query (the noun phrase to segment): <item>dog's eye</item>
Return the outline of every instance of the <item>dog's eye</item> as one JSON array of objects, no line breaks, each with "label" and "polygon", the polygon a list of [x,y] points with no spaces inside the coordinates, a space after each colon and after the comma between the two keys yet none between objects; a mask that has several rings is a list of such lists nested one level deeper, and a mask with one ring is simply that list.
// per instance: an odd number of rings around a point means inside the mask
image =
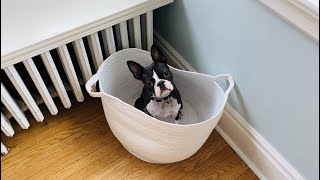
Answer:
[{"label": "dog's eye", "polygon": [[165,78],[166,77],[169,75],[168,71],[165,71],[164,74]]},{"label": "dog's eye", "polygon": [[150,81],[148,81],[147,84],[149,86],[153,86],[153,83]]}]

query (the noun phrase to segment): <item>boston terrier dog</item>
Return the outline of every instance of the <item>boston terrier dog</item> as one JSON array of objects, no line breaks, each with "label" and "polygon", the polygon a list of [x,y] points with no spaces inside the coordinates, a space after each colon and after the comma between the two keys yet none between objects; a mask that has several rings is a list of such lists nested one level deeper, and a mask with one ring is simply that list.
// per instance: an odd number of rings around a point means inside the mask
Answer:
[{"label": "boston terrier dog", "polygon": [[173,77],[172,73],[168,67],[166,58],[158,47],[152,44],[151,51],[151,55],[154,62],[150,66],[146,67],[142,67],[140,64],[133,61],[127,61],[127,64],[134,77],[135,78],[143,82],[144,85],[141,96],[136,100],[135,105],[136,108],[154,117],[167,117],[172,116],[177,120],[181,119],[182,115],[181,110],[183,107],[182,102],[179,91],[173,81]]}]

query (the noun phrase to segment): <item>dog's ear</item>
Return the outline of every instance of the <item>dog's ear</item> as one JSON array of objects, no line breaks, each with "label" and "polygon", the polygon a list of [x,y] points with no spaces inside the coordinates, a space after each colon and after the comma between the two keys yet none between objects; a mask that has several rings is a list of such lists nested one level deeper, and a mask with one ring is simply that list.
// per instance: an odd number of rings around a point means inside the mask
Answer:
[{"label": "dog's ear", "polygon": [[144,71],[144,67],[142,67],[139,63],[132,61],[127,61],[127,64],[134,77],[135,78],[139,80],[141,80],[143,71]]},{"label": "dog's ear", "polygon": [[151,55],[154,62],[158,62],[167,63],[167,59],[166,58],[162,52],[156,45],[152,45],[151,50]]}]

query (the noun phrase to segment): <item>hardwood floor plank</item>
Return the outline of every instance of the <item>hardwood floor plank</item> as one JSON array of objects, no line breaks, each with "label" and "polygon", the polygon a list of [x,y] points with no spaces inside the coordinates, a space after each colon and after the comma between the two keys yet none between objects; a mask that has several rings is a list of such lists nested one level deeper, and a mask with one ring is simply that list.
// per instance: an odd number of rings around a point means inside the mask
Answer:
[{"label": "hardwood floor plank", "polygon": [[[10,159],[2,161],[2,171],[13,166],[19,167],[19,163],[21,166],[29,161],[34,161],[35,157],[39,158],[38,153],[42,151],[43,151],[47,154],[52,153],[46,150],[51,147],[55,147],[59,149],[55,149],[56,151],[61,149],[61,148],[65,146],[59,146],[60,144],[67,143],[62,140],[66,140],[71,137],[71,141],[75,138],[78,138],[82,136],[77,132],[82,132],[83,128],[83,126],[87,126],[93,123],[89,121],[91,117],[94,122],[97,119],[93,119],[97,117],[103,118],[100,116],[95,115],[97,116],[83,117],[87,118],[87,120],[76,122],[72,125],[63,130],[58,132],[54,135],[43,140],[29,148],[24,151],[26,153],[19,153],[14,156],[13,156],[17,161],[12,162]],[[36,139],[35,138],[31,138],[28,140],[32,141]],[[81,113],[78,114],[81,115]],[[44,155],[43,153],[42,156]]]},{"label": "hardwood floor plank", "polygon": [[[241,163],[237,165],[222,175],[217,178],[217,180],[234,179],[236,179],[238,177],[247,170],[249,169],[243,161],[241,161]],[[235,160],[237,160],[236,158]]]},{"label": "hardwood floor plank", "polygon": [[[76,128],[72,135],[64,133],[59,134],[56,139],[60,140],[60,142],[53,141],[56,143],[50,144],[46,141],[41,147],[33,149],[29,149],[25,154],[25,156],[17,159],[13,165],[9,166],[7,175],[10,177],[13,176],[17,176],[21,175],[25,177],[25,174],[31,175],[45,168],[50,165],[54,162],[56,157],[58,159],[60,154],[61,155],[70,153],[74,150],[68,148],[68,147],[81,146],[87,146],[88,143],[90,143],[89,139],[95,139],[99,137],[99,134],[91,132],[95,129],[91,128],[90,130],[86,131],[80,128]],[[24,171],[21,171],[21,168],[24,168]],[[68,136],[66,139],[64,135]],[[80,138],[84,136],[87,138]],[[47,146],[44,144],[48,144]],[[21,153],[16,156],[21,154]]]},{"label": "hardwood floor plank", "polygon": [[94,174],[96,174],[102,171],[111,167],[115,161],[121,158],[125,159],[131,156],[122,146],[119,142],[113,147],[112,147],[111,151],[108,151],[108,155],[95,161],[94,162],[89,164],[78,171],[67,177],[66,179],[75,179],[75,180],[79,179],[83,179],[91,175],[92,176],[94,177]]},{"label": "hardwood floor plank", "polygon": [[200,165],[202,166],[195,167],[192,171],[188,172],[186,176],[182,179],[204,179],[206,174],[212,174],[216,172],[212,169],[215,167],[216,167],[222,163],[227,159],[234,153],[229,146],[226,146],[217,153],[212,156],[206,161],[202,162],[204,163]]},{"label": "hardwood floor plank", "polygon": [[259,178],[251,171],[253,170],[248,169],[238,177],[237,176],[236,180],[259,180]]},{"label": "hardwood floor plank", "polygon": [[[208,163],[208,166],[205,166],[202,168],[206,170],[201,172],[196,174],[196,176],[193,172],[193,177],[195,177],[201,179],[219,179],[220,176],[222,176],[227,173],[227,172],[241,163],[241,161],[235,153],[235,152],[231,150],[231,148],[227,146],[228,150],[229,148],[231,152],[232,151],[229,157],[221,162],[213,164],[212,162]],[[241,171],[240,173],[242,173]]]},{"label": "hardwood floor plank", "polygon": [[[91,129],[93,136],[89,138],[87,137],[79,139],[77,143],[73,144],[68,148],[63,151],[69,151],[62,153],[58,152],[58,154],[52,154],[55,160],[48,166],[30,177],[30,179],[43,179],[46,177],[52,177],[54,176],[65,167],[71,165],[83,157],[87,156],[94,152],[100,148],[104,145],[105,145],[112,142],[111,138],[110,138],[103,139],[99,137],[106,135],[107,133],[109,138],[110,136],[111,132],[109,129],[106,133],[105,129],[101,129],[99,133],[97,133],[97,129]],[[63,162],[64,163],[59,163],[59,162]]]},{"label": "hardwood floor plank", "polygon": [[202,166],[209,161],[214,157],[216,153],[220,151],[227,146],[226,142],[222,139],[220,139],[216,141],[216,142],[204,149],[200,152],[195,154],[195,155],[184,161],[182,161],[180,166],[185,170],[183,171],[189,172]]},{"label": "hardwood floor plank", "polygon": [[[75,122],[66,120],[73,117],[73,113],[80,113],[86,115],[86,112],[79,112],[78,108],[87,108],[93,105],[93,102],[86,103],[78,103],[76,108],[70,107],[72,108],[68,110],[63,108],[61,113],[59,110],[59,116],[53,116],[47,111],[44,112],[45,120],[41,123],[35,121],[31,114],[32,113],[27,113],[27,116],[30,121],[30,129],[26,130],[19,129],[18,124],[15,124],[14,128],[16,132],[15,136],[11,138],[3,138],[2,141],[10,148],[10,152],[8,155],[1,157],[1,161],[5,160],[12,157],[20,152],[24,151],[29,148],[40,142],[41,142],[57,133],[57,129],[63,130],[72,126]],[[42,134],[38,135],[40,131]],[[36,139],[32,137],[37,137]]]},{"label": "hardwood floor plank", "polygon": [[[169,164],[166,164],[160,165],[157,169],[146,175],[141,179],[146,180],[150,179],[154,180],[162,179],[166,178],[167,175],[170,174],[175,171],[179,171],[184,170],[179,166],[179,162],[175,163]],[[184,175],[185,175],[185,173],[181,174]]]},{"label": "hardwood floor plank", "polygon": [[72,175],[73,174],[77,173],[82,169],[87,166],[89,167],[93,166],[93,162],[95,162],[99,159],[103,159],[108,157],[110,153],[111,150],[117,150],[117,148],[122,148],[119,142],[115,141],[117,140],[115,138],[114,140],[108,143],[106,143],[101,147],[86,156],[83,157],[77,161],[70,165],[62,169],[54,175],[52,176],[54,180],[55,179],[64,179]]},{"label": "hardwood floor plank", "polygon": [[91,175],[84,179],[112,179],[111,177],[115,175],[115,174],[119,176],[117,178],[121,179],[124,176],[120,173],[123,173],[123,171],[118,171],[124,166],[125,166],[135,160],[137,158],[132,155],[128,153],[126,153],[126,154],[112,163],[107,166],[105,167],[107,168],[102,169],[95,173]]},{"label": "hardwood floor plank", "polygon": [[[206,142],[195,155],[183,161],[170,164],[155,164],[147,163],[138,159],[125,150],[121,144],[112,133],[106,121],[100,99],[87,97],[85,103],[78,103],[73,100],[71,109],[65,110],[61,103],[56,103],[60,111],[57,116],[51,116],[47,109],[44,113],[46,123],[38,123],[33,119],[30,120],[31,127],[27,130],[17,129],[15,136],[11,138],[1,136],[1,140],[13,148],[7,156],[1,156],[1,175],[3,179],[81,179],[150,179],[154,180],[171,179],[248,179],[258,179],[254,174],[238,156],[227,144],[223,138],[214,130],[209,137]],[[31,115],[31,113],[27,113],[27,116]]]}]

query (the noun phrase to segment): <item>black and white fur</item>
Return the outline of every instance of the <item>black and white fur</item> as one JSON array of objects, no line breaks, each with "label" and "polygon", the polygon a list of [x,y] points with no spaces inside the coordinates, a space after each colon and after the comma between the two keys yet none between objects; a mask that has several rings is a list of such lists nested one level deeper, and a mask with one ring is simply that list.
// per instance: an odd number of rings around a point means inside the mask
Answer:
[{"label": "black and white fur", "polygon": [[181,110],[183,106],[179,91],[173,81],[173,77],[172,73],[168,67],[166,58],[157,46],[153,45],[151,49],[151,55],[154,62],[148,67],[143,67],[139,64],[133,61],[127,61],[127,64],[134,77],[135,78],[142,81],[144,85],[141,96],[136,100],[135,105],[136,108],[154,117],[167,117],[172,116],[177,120],[181,119],[182,114]]}]

